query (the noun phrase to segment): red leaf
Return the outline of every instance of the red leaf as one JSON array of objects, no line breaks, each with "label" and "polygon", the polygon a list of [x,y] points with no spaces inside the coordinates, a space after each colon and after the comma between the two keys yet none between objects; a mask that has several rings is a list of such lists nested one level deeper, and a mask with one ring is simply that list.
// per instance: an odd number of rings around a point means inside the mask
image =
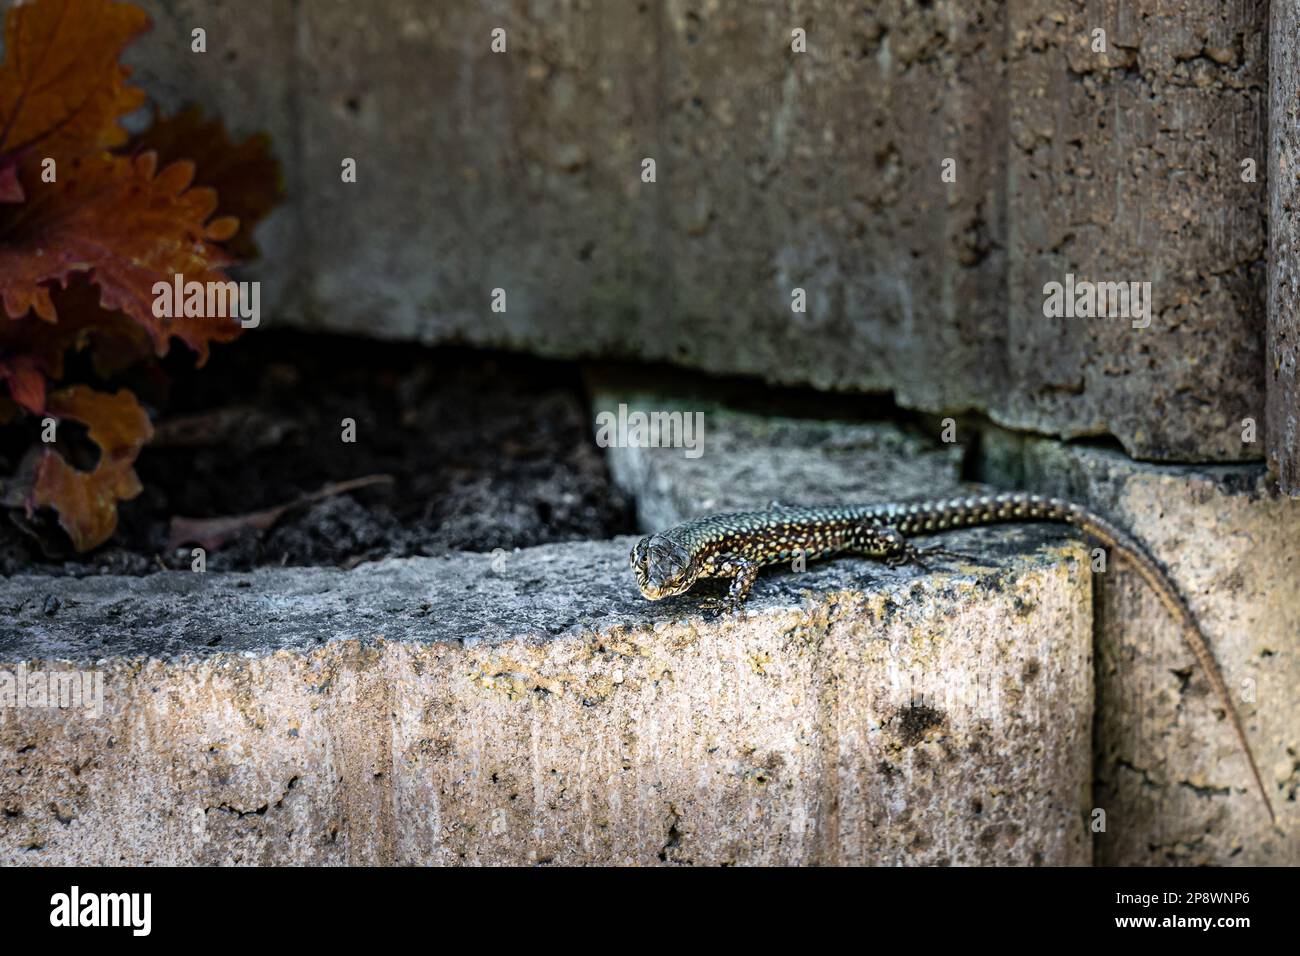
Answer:
[{"label": "red leaf", "polygon": [[155,283],[172,283],[175,275],[203,283],[230,281],[220,270],[231,258],[213,242],[229,234],[230,223],[219,219],[209,223],[217,202],[212,189],[190,188],[193,164],[179,162],[157,172],[154,154],[145,153],[131,159],[100,154],[68,161],[57,182],[37,185],[27,203],[17,207],[0,207],[0,296],[9,315],[17,319],[31,310],[49,323],[58,317],[47,285],[56,282],[65,285],[74,273],[87,272],[99,287],[102,308],[124,312],[150,333],[157,355],[165,355],[171,336],[178,337],[199,354],[199,365],[206,361],[209,341],[232,341],[241,331],[238,320],[228,317],[154,317]]},{"label": "red leaf", "polygon": [[124,389],[113,395],[97,392],[85,386],[74,386],[48,395],[45,406],[50,414],[79,421],[88,427],[90,439],[100,447],[100,459],[92,472],[84,472],[72,467],[56,452],[47,449],[38,469],[32,497],[35,505],[53,507],[77,551],[86,551],[108,540],[117,526],[117,502],[133,498],[143,490],[132,466],[142,447],[153,434],[147,415],[130,392]]},{"label": "red leaf", "polygon": [[13,161],[6,163],[0,161],[0,203],[15,203],[24,201],[25,194],[17,175],[17,164]]},{"label": "red leaf", "polygon": [[44,411],[45,401],[45,373],[38,367],[38,363],[32,356],[16,355],[8,358],[0,358],[0,379],[6,380],[11,399],[34,414],[40,414]]},{"label": "red leaf", "polygon": [[[59,323],[51,324],[30,315],[22,319],[0,321],[0,378],[7,378],[11,396],[35,414],[44,410],[35,400],[35,383],[20,380],[18,376],[38,373],[45,379],[58,380],[63,376],[65,352],[92,346],[91,359],[96,374],[106,378],[152,355],[152,344],[144,330],[120,312],[108,312],[99,307],[99,292],[83,277],[75,277],[67,289],[52,289],[52,299],[58,310]],[[44,384],[39,387],[39,397],[44,398]]]},{"label": "red leaf", "polygon": [[25,152],[59,158],[117,146],[128,139],[118,120],[143,105],[144,92],[126,83],[130,71],[117,62],[124,47],[150,25],[146,13],[134,5],[103,0],[40,0],[10,6],[5,18],[5,61],[0,67],[0,158],[11,158]]},{"label": "red leaf", "polygon": [[198,107],[190,107],[171,117],[157,118],[152,127],[132,140],[131,152],[156,151],[160,165],[189,158],[196,165],[194,185],[216,188],[218,196],[218,214],[238,219],[238,231],[225,246],[239,259],[252,259],[258,254],[251,237],[252,228],[265,217],[284,195],[280,166],[270,152],[269,138],[263,133],[252,136],[238,144],[233,143],[220,120],[204,119]]}]

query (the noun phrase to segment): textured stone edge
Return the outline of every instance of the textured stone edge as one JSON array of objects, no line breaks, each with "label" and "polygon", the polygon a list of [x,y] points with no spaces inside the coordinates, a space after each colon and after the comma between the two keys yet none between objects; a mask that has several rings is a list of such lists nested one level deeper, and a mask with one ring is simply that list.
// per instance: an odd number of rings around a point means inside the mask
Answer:
[{"label": "textured stone edge", "polygon": [[[420,575],[401,574],[395,588],[376,596],[377,577],[342,571],[327,576],[335,595],[280,646],[190,644],[148,657],[68,647],[80,623],[114,621],[125,630],[147,626],[158,610],[137,592],[123,605],[106,577],[64,583],[64,645],[44,644],[104,676],[107,703],[100,718],[45,708],[0,709],[0,855],[7,864],[80,863],[1088,863],[1091,851],[1084,820],[1090,780],[1091,683],[1090,584],[1079,545],[1040,533],[963,543],[987,561],[926,573],[847,560],[762,578],[744,617],[706,621],[685,598],[653,606],[628,593],[627,541],[547,546],[513,556],[522,590],[501,591],[490,601],[463,595],[440,634],[402,631],[403,607],[417,617]],[[201,617],[208,635],[227,637],[240,627],[276,631],[257,590],[282,585],[290,570],[264,576],[207,574],[213,594]],[[535,624],[579,595],[614,602],[610,618],[550,630]],[[491,571],[488,555],[442,567],[449,595]],[[461,632],[470,610],[512,635],[501,640]],[[12,606],[37,579],[16,579],[0,584],[0,602]],[[428,558],[376,565],[376,576],[430,569]],[[59,669],[7,643],[0,661]],[[158,586],[180,589],[177,575],[158,575]],[[424,612],[424,631],[437,628],[437,615]]]},{"label": "textured stone edge", "polygon": [[1269,91],[1269,222],[1268,319],[1266,377],[1267,413],[1265,431],[1270,466],[1284,492],[1300,498],[1300,304],[1300,211],[1300,131],[1300,5],[1279,0],[1271,4]]},{"label": "textured stone edge", "polygon": [[[981,558],[920,571],[851,558],[762,574],[741,618],[702,618],[695,593],[655,605],[639,598],[625,560],[632,538],[548,546],[510,553],[393,560],[353,569],[269,569],[243,574],[170,572],[142,578],[12,578],[0,583],[0,662],[43,668],[88,667],[106,680],[108,707],[100,720],[72,718],[64,711],[0,710],[0,857],[9,862],[260,863],[1088,863],[1093,853],[1085,822],[1091,783],[1091,577],[1083,571],[1081,545],[1059,529],[1041,527],[968,531],[953,546]],[[715,407],[707,469],[674,478],[738,504],[794,484],[821,496],[861,498],[895,487],[956,482],[956,452],[894,427],[736,415]]]},{"label": "textured stone edge", "polygon": [[[1099,675],[1095,800],[1107,814],[1107,829],[1096,835],[1099,862],[1136,865],[1252,863],[1275,864],[1300,862],[1294,799],[1300,786],[1300,706],[1285,688],[1300,685],[1296,648],[1300,611],[1291,584],[1300,578],[1300,509],[1271,490],[1262,465],[1175,466],[1136,462],[1111,449],[1064,443],[984,425],[973,469],[995,486],[1028,488],[1084,503],[1133,532],[1166,567],[1196,613],[1232,688],[1251,687],[1262,704],[1243,698],[1238,703],[1281,825],[1270,826],[1239,747],[1179,633],[1154,597],[1120,559],[1101,575],[1094,606]],[[909,447],[907,454],[921,461],[923,472],[874,481],[866,457],[855,494],[821,479],[823,448],[810,457],[801,486],[791,475],[762,489],[750,486],[768,456],[780,460],[778,440],[775,455],[756,447],[708,463],[708,469],[670,449],[616,448],[608,450],[613,475],[636,496],[648,531],[721,506],[759,505],[775,486],[799,504],[801,490],[814,500],[881,500],[956,491],[960,458],[926,457],[922,447]],[[851,455],[871,452],[873,444],[906,438],[896,426],[843,425],[837,445]],[[621,401],[638,408],[673,408],[683,404],[643,394],[611,391],[597,395],[597,408],[608,408]],[[710,419],[722,430],[748,434],[758,416],[715,412]]]}]

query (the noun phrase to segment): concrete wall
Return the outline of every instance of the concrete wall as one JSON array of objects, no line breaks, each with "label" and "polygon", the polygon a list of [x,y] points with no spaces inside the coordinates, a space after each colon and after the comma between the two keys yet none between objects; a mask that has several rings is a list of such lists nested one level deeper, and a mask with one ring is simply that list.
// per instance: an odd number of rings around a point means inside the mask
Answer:
[{"label": "concrete wall", "polygon": [[[1260,460],[1263,442],[1242,442],[1242,419],[1264,420],[1267,71],[1268,14],[1264,0],[1189,0],[1185,3],[943,0],[934,4],[675,0],[453,3],[270,0],[260,5],[150,2],[159,27],[135,52],[141,80],[168,104],[195,97],[243,129],[270,128],[289,169],[290,204],[271,225],[264,275],[276,282],[274,320],[385,337],[501,345],[554,355],[624,355],[825,388],[892,392],[904,406],[930,410],[975,408],[1010,426],[1067,436],[1113,433],[1137,457],[1174,460]],[[1070,273],[1092,281],[1151,281],[1155,312],[1144,330],[1122,319],[1044,318],[1043,286]],[[207,27],[209,54],[189,53],[190,25]],[[340,183],[342,158],[358,160],[358,183]],[[490,52],[491,30],[507,30],[507,53]],[[791,52],[793,28],[807,30],[807,54]],[[656,159],[657,182],[641,182],[642,159]],[[792,313],[792,289],[806,290],[807,312]],[[506,312],[491,311],[492,289],[506,290]],[[1242,159],[1255,161],[1258,181],[1242,182]],[[941,181],[941,163],[955,160],[956,182]],[[1093,30],[1106,30],[1106,51],[1092,52]]]}]

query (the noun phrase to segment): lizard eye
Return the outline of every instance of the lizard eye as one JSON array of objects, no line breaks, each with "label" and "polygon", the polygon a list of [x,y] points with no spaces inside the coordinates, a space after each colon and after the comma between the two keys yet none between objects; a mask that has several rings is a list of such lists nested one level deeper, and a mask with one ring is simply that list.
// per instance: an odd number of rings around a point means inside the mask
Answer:
[{"label": "lizard eye", "polygon": [[649,559],[649,537],[643,537],[633,548],[629,556],[630,564],[639,581],[643,582],[647,580]]}]

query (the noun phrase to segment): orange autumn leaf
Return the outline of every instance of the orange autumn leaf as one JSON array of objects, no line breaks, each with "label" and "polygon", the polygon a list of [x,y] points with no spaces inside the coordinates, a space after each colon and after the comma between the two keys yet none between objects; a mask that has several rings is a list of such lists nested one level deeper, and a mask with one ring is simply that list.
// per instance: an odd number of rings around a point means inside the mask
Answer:
[{"label": "orange autumn leaf", "polygon": [[133,465],[141,449],[153,434],[147,414],[130,392],[124,389],[111,396],[80,385],[50,393],[46,399],[46,410],[54,416],[78,421],[87,426],[89,437],[100,449],[99,461],[91,472],[84,472],[73,467],[55,451],[47,449],[39,465],[32,495],[33,504],[53,508],[77,551],[85,551],[106,541],[117,527],[117,502],[134,498],[142,489]]},{"label": "orange autumn leaf", "polygon": [[157,318],[153,312],[155,283],[172,283],[175,275],[203,283],[229,281],[221,270],[232,258],[216,243],[230,236],[236,225],[229,219],[211,219],[218,201],[212,189],[190,188],[194,166],[180,161],[158,172],[152,152],[133,157],[120,157],[103,154],[78,158],[66,163],[57,183],[42,184],[22,206],[0,206],[0,297],[10,318],[19,318],[31,310],[50,323],[58,318],[48,285],[67,282],[74,273],[87,272],[100,291],[100,306],[127,314],[151,335],[156,353],[164,356],[174,335],[199,354],[199,365],[206,361],[209,341],[232,341],[241,331],[238,321],[230,316]]},{"label": "orange autumn leaf", "polygon": [[145,93],[127,83],[130,70],[117,62],[124,47],[150,25],[147,15],[139,7],[110,0],[45,0],[12,5],[4,18],[6,60],[0,66],[0,201],[15,202],[23,198],[14,165],[25,155],[56,160],[121,145],[128,138],[119,118],[141,107]]},{"label": "orange autumn leaf", "polygon": [[[68,329],[62,336],[66,348],[78,351],[88,348],[91,367],[96,375],[106,380],[141,361],[153,357],[154,352],[149,335],[141,326],[119,311],[111,312],[101,308],[98,290],[85,276],[74,276],[68,287],[52,289],[52,299],[60,319],[54,328]],[[46,331],[53,327],[33,315],[29,319],[9,322],[9,326],[18,326],[28,321]],[[62,370],[58,369],[50,374],[51,379],[62,379]],[[4,341],[4,333],[0,330],[0,342]]]},{"label": "orange autumn leaf", "polygon": [[[89,330],[87,322],[99,314],[96,302],[96,312],[87,314],[82,309],[54,326],[33,316],[17,320],[0,321],[0,380],[7,384],[10,398],[32,414],[43,414],[47,379],[59,379],[63,374],[65,353],[70,348],[79,348]],[[72,295],[75,289],[59,290],[62,297]],[[84,284],[77,284],[84,299]]]},{"label": "orange autumn leaf", "polygon": [[131,152],[154,151],[158,156],[160,165],[190,159],[196,166],[194,185],[216,189],[218,196],[218,215],[238,219],[238,232],[223,245],[239,260],[254,258],[259,252],[251,237],[252,230],[284,196],[280,166],[271,154],[269,137],[264,134],[253,135],[240,143],[234,143],[219,119],[205,119],[198,108],[192,106],[171,117],[157,117],[151,127],[133,139],[129,148]]},{"label": "orange autumn leaf", "polygon": [[17,167],[16,160],[7,162],[0,160],[0,203],[20,202],[26,197],[17,175]]},{"label": "orange autumn leaf", "polygon": [[63,377],[65,353],[91,347],[91,364],[97,376],[108,378],[154,353],[147,332],[120,312],[108,312],[99,306],[99,292],[84,277],[78,276],[66,287],[51,290],[60,321],[52,325],[31,314],[21,319],[0,320],[0,380],[6,381],[11,399],[34,414],[44,414],[45,379],[57,381]]},{"label": "orange autumn leaf", "polygon": [[44,411],[46,373],[42,368],[38,360],[31,355],[18,355],[0,357],[0,381],[6,382],[11,399],[20,406],[34,414],[40,414]]},{"label": "orange autumn leaf", "polygon": [[[188,111],[130,142],[120,120],[144,103],[143,92],[129,85],[130,70],[119,62],[123,49],[150,24],[147,15],[135,5],[115,0],[27,0],[10,5],[4,20],[4,60],[0,67],[0,416],[11,417],[18,409],[83,422],[102,455],[91,471],[81,471],[83,444],[78,428],[59,436],[67,456],[48,448],[22,478],[29,507],[51,506],[79,552],[104,542],[116,527],[117,503],[140,493],[133,463],[152,433],[148,417],[130,391],[98,392],[81,385],[50,391],[64,377],[67,352],[89,350],[89,361],[70,366],[69,374],[108,380],[167,350],[177,337],[206,362],[210,343],[233,340],[242,330],[236,316],[186,316],[193,282],[208,286],[197,311],[214,311],[235,301],[225,270],[234,254],[255,253],[249,231],[281,196],[279,169],[261,136],[233,144],[221,125]],[[179,275],[185,284],[185,306],[170,300],[172,315],[155,315],[162,283],[171,292]],[[157,384],[158,364],[148,361],[133,373],[148,389]]]}]

